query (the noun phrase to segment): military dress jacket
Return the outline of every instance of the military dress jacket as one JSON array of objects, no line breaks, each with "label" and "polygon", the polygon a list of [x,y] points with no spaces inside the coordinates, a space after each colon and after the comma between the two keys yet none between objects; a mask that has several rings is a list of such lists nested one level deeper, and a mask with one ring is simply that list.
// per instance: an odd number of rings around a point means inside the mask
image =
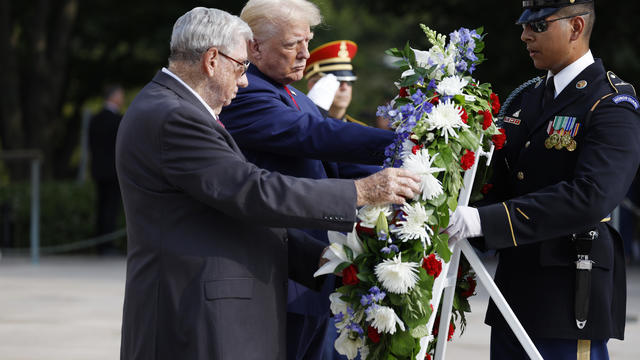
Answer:
[{"label": "military dress jacket", "polygon": [[[384,148],[393,142],[394,133],[390,131],[366,127],[352,123],[347,123],[322,115],[313,101],[294,87],[281,85],[264,74],[255,66],[251,64],[246,75],[249,83],[246,88],[240,88],[235,99],[228,106],[224,107],[220,115],[221,120],[249,161],[265,169],[293,176],[320,179],[331,177],[338,178],[354,178],[366,176],[381,169],[384,158]],[[328,316],[329,310],[328,294],[334,290],[330,281],[326,281],[324,290],[320,294],[294,282],[289,283],[288,312],[318,316]],[[307,230],[309,234],[328,244],[326,231]]]},{"label": "military dress jacket", "polygon": [[[494,159],[493,189],[488,194],[493,204],[478,207],[484,236],[483,246],[489,249],[498,249],[500,258],[494,280],[531,337],[574,339],[593,339],[624,338],[626,291],[623,249],[620,237],[607,221],[612,211],[623,199],[634,177],[640,160],[640,115],[632,87],[612,74],[608,77],[600,59],[594,63],[582,71],[551,103],[541,106],[545,83],[543,76],[521,92],[506,110],[502,126],[506,129],[507,141],[503,149],[496,152]],[[585,232],[595,227],[601,235],[594,243],[590,256],[593,261],[589,316],[586,326],[582,331],[577,328],[574,313],[576,251],[571,240],[571,234]],[[489,325],[507,328],[506,324],[494,304],[490,303],[486,320]]]},{"label": "military dress jacket", "polygon": [[190,91],[169,75],[159,72],[135,99],[122,120],[116,143],[116,163],[126,216],[128,249],[122,332],[121,359],[208,359],[286,359],[286,284],[289,276],[311,287],[317,287],[313,278],[323,245],[312,241],[305,232],[273,227],[302,227],[349,231],[355,220],[356,189],[352,181],[336,179],[315,180],[294,178],[260,169],[246,160],[230,135]]}]

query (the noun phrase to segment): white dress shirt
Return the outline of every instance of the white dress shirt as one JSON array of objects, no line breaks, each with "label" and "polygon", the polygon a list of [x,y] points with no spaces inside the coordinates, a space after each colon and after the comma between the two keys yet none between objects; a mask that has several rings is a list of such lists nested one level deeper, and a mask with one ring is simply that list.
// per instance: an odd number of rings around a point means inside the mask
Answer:
[{"label": "white dress shirt", "polygon": [[555,94],[554,98],[558,96],[566,86],[586,68],[594,63],[594,57],[589,49],[584,55],[574,62],[566,67],[555,75],[549,70],[548,73],[547,78],[553,76],[553,79],[555,87]]}]

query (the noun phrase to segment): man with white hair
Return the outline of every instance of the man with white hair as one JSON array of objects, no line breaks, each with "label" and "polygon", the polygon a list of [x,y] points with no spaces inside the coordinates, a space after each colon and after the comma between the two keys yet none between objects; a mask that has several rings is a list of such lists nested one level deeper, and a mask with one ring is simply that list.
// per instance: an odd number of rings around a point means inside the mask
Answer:
[{"label": "man with white hair", "polygon": [[[384,160],[384,148],[393,142],[393,132],[367,127],[323,116],[314,103],[302,92],[289,85],[295,81],[302,80],[309,55],[308,46],[313,36],[311,28],[321,23],[322,17],[317,6],[306,0],[249,0],[244,7],[240,16],[253,29],[254,39],[249,43],[248,55],[252,64],[247,71],[250,86],[239,90],[237,98],[221,112],[221,120],[232,135],[249,161],[266,169],[288,175],[319,179],[330,177],[351,178],[365,176],[378,169]],[[327,279],[320,294],[292,281],[289,282],[287,332],[288,359],[314,360],[323,358],[323,341],[334,343],[330,336],[325,336],[332,323],[329,318],[329,303],[328,296],[334,286],[332,279]],[[328,243],[326,231],[308,230],[309,234]]]},{"label": "man with white hair", "polygon": [[317,287],[313,274],[324,246],[302,232],[271,227],[311,227],[347,231],[353,228],[356,206],[388,202],[401,203],[419,190],[415,178],[398,169],[389,169],[359,181],[299,179],[265,171],[246,161],[231,136],[216,119],[221,108],[233,99],[239,87],[247,86],[246,70],[247,64],[246,41],[252,37],[251,29],[237,17],[216,9],[195,8],[178,19],[173,29],[169,62],[138,95],[123,118],[116,141],[116,166],[123,197],[127,222],[128,256],[122,331],[121,359],[285,359],[285,313],[287,277],[291,276],[311,287]]}]

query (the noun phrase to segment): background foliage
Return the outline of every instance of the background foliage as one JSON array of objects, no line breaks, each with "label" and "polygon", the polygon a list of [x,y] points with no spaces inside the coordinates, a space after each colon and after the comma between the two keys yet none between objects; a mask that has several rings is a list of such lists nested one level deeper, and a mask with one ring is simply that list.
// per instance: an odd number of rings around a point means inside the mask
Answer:
[{"label": "background foliage", "polygon": [[[216,7],[238,15],[245,1],[229,0],[172,1],[168,0],[91,0],[36,0],[30,1],[0,0],[0,81],[3,85],[0,96],[0,144],[2,150],[34,148],[41,149],[45,155],[43,174],[45,179],[68,179],[76,175],[82,113],[85,107],[98,108],[102,88],[109,83],[123,83],[130,99],[166,62],[172,25],[179,16],[195,6]],[[521,1],[486,0],[481,2],[458,0],[437,1],[341,0],[316,0],[326,20],[316,30],[311,49],[333,39],[352,39],[360,46],[354,62],[359,79],[354,88],[354,100],[348,113],[361,120],[373,124],[376,107],[393,98],[395,91],[391,85],[399,72],[384,64],[384,50],[393,47],[403,47],[407,39],[413,47],[424,49],[427,45],[418,24],[423,23],[445,35],[462,26],[470,28],[484,27],[487,34],[485,55],[488,59],[474,75],[483,82],[491,82],[496,93],[504,100],[512,88],[540,73],[533,68],[520,38],[521,28],[513,24],[521,11]],[[597,19],[591,47],[596,57],[601,57],[608,68],[630,83],[638,83],[640,79],[640,39],[633,24],[640,9],[640,2],[628,0],[607,2],[600,0],[596,2]],[[18,182],[26,173],[11,164],[1,165],[3,178]],[[297,87],[306,91],[305,83],[297,83]]]}]

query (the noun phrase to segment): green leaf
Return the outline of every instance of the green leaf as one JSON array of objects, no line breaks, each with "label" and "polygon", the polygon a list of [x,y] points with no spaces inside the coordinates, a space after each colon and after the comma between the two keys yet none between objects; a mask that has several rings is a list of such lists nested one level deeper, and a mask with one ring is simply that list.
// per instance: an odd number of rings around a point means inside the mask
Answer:
[{"label": "green leaf", "polygon": [[401,306],[403,303],[402,296],[400,295],[388,292],[387,293],[387,297],[391,303],[393,305],[397,306]]},{"label": "green leaf", "polygon": [[349,262],[343,262],[337,266],[334,271],[334,273],[340,273],[345,269],[351,265],[351,263]]},{"label": "green leaf", "polygon": [[447,203],[450,210],[454,211],[457,207],[458,203],[457,202],[457,198],[453,196],[452,196],[448,199]]},{"label": "green leaf", "polygon": [[353,262],[354,256],[352,249],[345,245],[343,245],[343,248],[345,252],[348,259]]},{"label": "green leaf", "polygon": [[410,356],[415,345],[415,339],[406,331],[398,331],[392,336],[391,351],[395,356],[405,357]]},{"label": "green leaf", "polygon": [[449,236],[444,233],[436,235],[432,239],[433,243],[434,241],[434,246],[438,254],[445,262],[449,262],[452,253],[448,246],[448,240]]}]

